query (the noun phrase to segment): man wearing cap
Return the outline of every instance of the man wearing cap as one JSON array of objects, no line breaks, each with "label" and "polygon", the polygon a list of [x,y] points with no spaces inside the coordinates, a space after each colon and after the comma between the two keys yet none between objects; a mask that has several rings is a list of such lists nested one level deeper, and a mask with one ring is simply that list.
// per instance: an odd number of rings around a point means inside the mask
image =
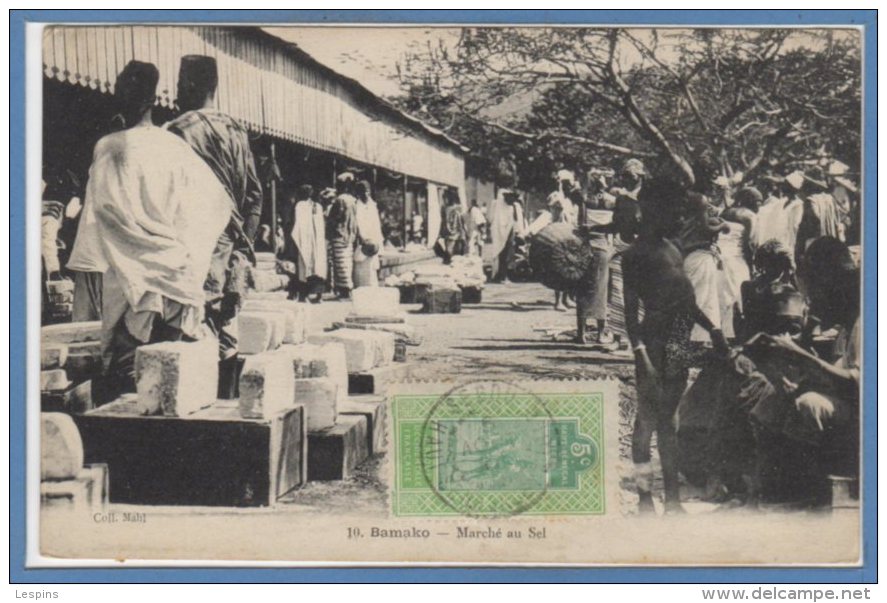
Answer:
[{"label": "man wearing cap", "polygon": [[327,223],[327,238],[330,244],[333,260],[333,276],[334,288],[338,297],[344,299],[348,298],[353,287],[354,251],[354,246],[357,239],[356,199],[353,194],[354,190],[355,180],[353,173],[349,172],[343,172],[336,177],[336,196],[329,209]]},{"label": "man wearing cap", "polygon": [[114,97],[121,109],[120,119],[126,129],[101,138],[95,149],[86,191],[84,211],[89,212],[89,228],[80,230],[77,236],[93,238],[100,243],[84,247],[89,257],[82,258],[103,273],[102,318],[102,346],[105,365],[104,386],[95,394],[99,403],[113,399],[118,393],[135,389],[133,370],[136,347],[146,343],[198,338],[203,317],[204,301],[203,283],[214,247],[232,212],[232,201],[206,164],[179,138],[152,124],[152,111],[159,74],[156,66],[131,60],[117,78]]},{"label": "man wearing cap", "polygon": [[256,171],[247,131],[236,121],[216,108],[216,92],[218,84],[218,74],[215,58],[199,55],[186,55],[181,59],[178,82],[177,103],[183,114],[165,126],[167,130],[185,140],[212,170],[231,198],[234,208],[227,226],[218,240],[204,285],[207,295],[206,322],[210,329],[219,337],[221,369],[225,375],[237,362],[237,337],[232,325],[246,292],[248,266],[254,263],[253,242],[257,232],[262,209],[262,190]]}]

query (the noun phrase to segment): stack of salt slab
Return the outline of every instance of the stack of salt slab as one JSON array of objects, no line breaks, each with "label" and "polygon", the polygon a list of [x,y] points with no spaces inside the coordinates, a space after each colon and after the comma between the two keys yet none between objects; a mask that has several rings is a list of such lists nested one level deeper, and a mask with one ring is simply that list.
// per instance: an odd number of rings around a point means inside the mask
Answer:
[{"label": "stack of salt slab", "polygon": [[111,501],[136,504],[212,505],[232,506],[270,505],[306,480],[306,424],[304,408],[292,403],[255,416],[242,416],[238,401],[216,400],[218,381],[218,342],[213,337],[193,342],[165,342],[138,347],[135,356],[136,393],[74,418],[82,434],[88,462],[106,462],[111,470]]},{"label": "stack of salt slab", "polygon": [[415,301],[423,304],[422,311],[426,313],[461,313],[462,294],[454,275],[453,267],[448,265],[422,265],[415,268]]},{"label": "stack of salt slab", "polygon": [[482,293],[486,279],[483,269],[483,259],[479,256],[475,256],[459,255],[452,258],[450,265],[455,283],[461,289],[462,295],[462,303],[473,304],[482,302]]},{"label": "stack of salt slab", "polygon": [[241,354],[255,354],[276,349],[284,344],[296,344],[305,341],[309,322],[307,305],[287,300],[285,292],[251,292],[247,297],[238,316],[238,349]]},{"label": "stack of salt slab", "polygon": [[400,291],[394,287],[362,287],[352,291],[352,310],[343,323],[333,323],[336,329],[346,328],[385,331],[394,334],[397,346],[395,359],[399,361],[405,361],[406,351],[405,345],[420,345],[422,340],[415,328],[407,323],[407,316],[400,306]]},{"label": "stack of salt slab", "polygon": [[[405,339],[411,335],[405,317],[399,306],[399,293],[396,288],[380,287],[361,287],[352,291],[353,307],[342,328],[338,328],[320,335],[312,335],[308,340],[313,343],[340,343],[345,346],[348,372],[352,376],[362,374],[388,366],[394,361],[397,347],[396,342],[398,338]],[[355,392],[351,393],[380,393],[378,392]]]},{"label": "stack of salt slab", "polygon": [[289,281],[289,277],[278,273],[278,263],[275,254],[270,252],[256,252],[256,265],[252,272],[254,286],[256,291],[261,292],[270,292],[279,291],[286,288]]},{"label": "stack of salt slab", "polygon": [[314,481],[337,480],[347,478],[358,465],[369,456],[368,418],[361,414],[340,414],[339,409],[348,402],[348,372],[345,346],[337,342],[291,344],[246,357],[239,383],[240,395],[239,403],[241,415],[245,417],[269,416],[294,405],[302,405],[305,409],[307,432],[307,479]]},{"label": "stack of salt slab", "polygon": [[84,451],[83,444],[79,431],[72,418],[68,414],[53,412],[43,412],[41,416],[41,501],[43,510],[50,512],[61,510],[82,514],[91,514],[102,511],[108,500],[108,465],[98,464],[84,466]]},{"label": "stack of salt slab", "polygon": [[[348,382],[348,398],[339,404],[340,422],[358,417],[365,422],[365,446],[369,454],[375,454],[385,450],[386,411],[385,398],[378,395],[384,394],[387,384],[400,376],[405,364],[394,362],[397,348],[403,344],[406,338],[415,338],[399,305],[399,291],[394,288],[365,287],[353,290],[353,310],[344,323],[336,323],[337,328],[320,335],[311,335],[308,342],[324,345],[337,345],[344,348]],[[309,456],[313,442],[309,440]]]},{"label": "stack of salt slab", "polygon": [[306,343],[309,305],[286,300],[283,293],[249,293],[239,316],[239,347],[244,360],[239,382],[239,409],[243,418],[271,417],[283,410],[299,404],[304,408],[308,434],[307,473],[308,480],[326,480],[345,479],[368,455],[368,419],[363,416],[340,416],[339,408],[348,401],[348,366],[346,346],[339,342],[325,341]]},{"label": "stack of salt slab", "polygon": [[84,322],[62,323],[41,327],[41,403],[43,410],[62,410],[70,412],[83,412],[91,407],[90,385],[89,380],[100,374],[102,368],[101,345],[101,321],[96,321]]}]

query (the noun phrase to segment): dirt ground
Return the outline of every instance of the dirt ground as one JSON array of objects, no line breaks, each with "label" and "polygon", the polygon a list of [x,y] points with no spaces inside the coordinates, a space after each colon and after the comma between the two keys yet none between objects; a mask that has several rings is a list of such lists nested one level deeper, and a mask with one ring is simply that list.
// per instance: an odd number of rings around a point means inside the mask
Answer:
[{"label": "dirt ground", "polygon": [[[630,435],[634,412],[634,371],[630,353],[615,353],[595,344],[577,345],[571,341],[573,333],[561,332],[575,330],[575,313],[554,311],[552,291],[536,283],[487,284],[481,304],[464,305],[461,314],[421,314],[419,305],[405,306],[409,322],[423,339],[421,346],[408,348],[409,378],[425,380],[485,378],[531,379],[596,378],[613,377],[620,380],[620,455],[627,463],[630,455]],[[348,481],[327,483],[311,482],[286,501],[301,510],[330,512],[352,510],[357,506],[368,512],[386,512],[388,495],[379,475],[385,459],[371,459]],[[322,305],[312,307],[312,323],[318,328],[344,319],[351,304],[326,300]],[[630,507],[632,489],[626,478],[624,485],[627,503]]]}]

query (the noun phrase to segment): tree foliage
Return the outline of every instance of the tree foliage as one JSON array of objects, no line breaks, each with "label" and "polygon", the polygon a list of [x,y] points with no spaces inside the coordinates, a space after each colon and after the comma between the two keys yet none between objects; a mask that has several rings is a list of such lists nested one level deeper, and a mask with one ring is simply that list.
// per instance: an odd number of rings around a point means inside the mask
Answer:
[{"label": "tree foliage", "polygon": [[492,171],[501,160],[515,159],[521,172],[542,172],[559,163],[581,170],[594,166],[615,166],[629,156],[643,157],[656,171],[668,171],[704,188],[714,175],[753,174],[765,169],[781,169],[834,156],[856,168],[859,163],[861,112],[860,41],[857,32],[832,30],[734,29],[655,30],[603,28],[465,28],[454,47],[438,44],[410,54],[398,70],[406,95],[400,106],[462,141],[487,162],[485,168]]}]

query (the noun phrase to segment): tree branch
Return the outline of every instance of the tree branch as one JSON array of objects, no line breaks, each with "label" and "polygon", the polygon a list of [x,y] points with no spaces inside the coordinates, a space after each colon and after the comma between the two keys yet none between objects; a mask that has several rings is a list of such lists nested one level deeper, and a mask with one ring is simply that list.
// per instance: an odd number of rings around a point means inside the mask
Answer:
[{"label": "tree branch", "polygon": [[495,121],[488,121],[473,117],[472,119],[480,124],[492,127],[513,136],[530,140],[542,141],[546,139],[560,139],[575,142],[621,154],[649,158],[656,157],[657,153],[646,151],[639,151],[630,148],[569,133],[546,131],[534,134],[534,133],[525,132]]}]

